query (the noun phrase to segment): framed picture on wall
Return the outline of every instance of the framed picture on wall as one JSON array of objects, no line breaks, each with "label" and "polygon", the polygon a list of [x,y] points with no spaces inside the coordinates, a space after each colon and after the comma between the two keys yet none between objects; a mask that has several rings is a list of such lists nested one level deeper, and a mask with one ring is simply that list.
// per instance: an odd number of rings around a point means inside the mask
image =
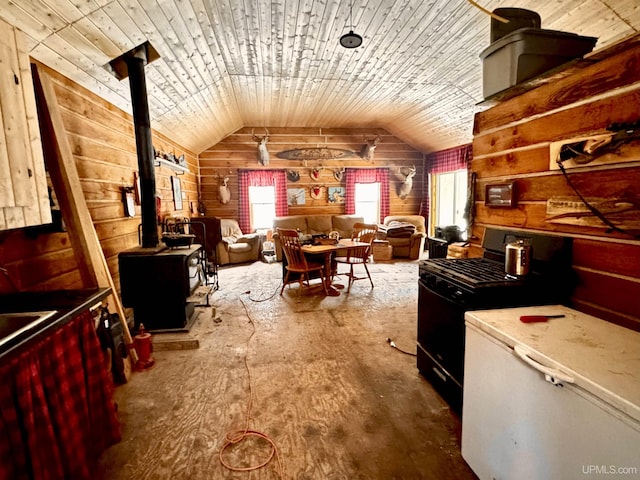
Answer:
[{"label": "framed picture on wall", "polygon": [[183,207],[182,202],[182,195],[180,179],[176,176],[172,176],[171,179],[173,195],[174,207],[175,210],[182,210]]},{"label": "framed picture on wall", "polygon": [[288,188],[287,191],[287,198],[289,206],[304,205],[306,203],[305,188]]},{"label": "framed picture on wall", "polygon": [[327,195],[329,203],[345,203],[345,187],[328,187],[328,195]]}]

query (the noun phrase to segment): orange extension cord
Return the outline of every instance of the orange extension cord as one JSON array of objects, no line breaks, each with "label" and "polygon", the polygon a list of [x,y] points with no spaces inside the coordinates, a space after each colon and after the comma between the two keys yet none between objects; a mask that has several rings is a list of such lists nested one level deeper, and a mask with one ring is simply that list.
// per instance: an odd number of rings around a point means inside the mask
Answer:
[{"label": "orange extension cord", "polygon": [[[253,382],[248,361],[248,352],[251,341],[256,331],[255,325],[242,298],[239,299],[252,326],[252,331],[247,341],[244,361],[248,376],[249,384],[249,400],[245,417],[245,425],[243,429],[230,431],[225,434],[225,442],[219,452],[219,462],[226,468],[233,471],[250,471],[262,468],[269,464],[275,455],[277,463],[276,470],[280,479],[284,478],[284,468],[275,442],[266,434],[249,428],[250,418],[253,402]],[[266,460],[260,464],[243,467],[234,466],[225,461],[224,456],[225,451],[229,448],[240,443],[250,437],[258,437],[263,439],[270,443],[272,448],[270,454]]]}]

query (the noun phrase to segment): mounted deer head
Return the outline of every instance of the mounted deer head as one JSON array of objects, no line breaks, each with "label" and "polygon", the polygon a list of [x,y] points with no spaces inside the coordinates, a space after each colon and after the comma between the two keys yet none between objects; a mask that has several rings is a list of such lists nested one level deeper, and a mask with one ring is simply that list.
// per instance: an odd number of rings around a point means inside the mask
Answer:
[{"label": "mounted deer head", "polygon": [[266,145],[268,141],[268,136],[269,134],[267,129],[265,128],[266,135],[262,137],[259,137],[253,134],[252,139],[258,143],[258,160],[261,165],[266,166],[269,164],[269,153],[267,149]]},{"label": "mounted deer head", "polygon": [[365,143],[362,147],[360,153],[360,157],[368,161],[373,162],[374,152],[377,145],[380,142],[381,138],[378,134],[374,139],[368,139],[370,140],[365,139]]},{"label": "mounted deer head", "polygon": [[227,204],[230,200],[231,198],[231,194],[229,186],[228,188],[229,177],[226,176],[222,181],[222,185],[219,186],[219,188],[220,202],[223,204]]},{"label": "mounted deer head", "polygon": [[412,189],[413,185],[413,178],[416,174],[416,168],[414,165],[409,171],[409,173],[405,174],[401,173],[404,177],[404,181],[400,185],[398,195],[400,199],[404,200],[408,196]]}]

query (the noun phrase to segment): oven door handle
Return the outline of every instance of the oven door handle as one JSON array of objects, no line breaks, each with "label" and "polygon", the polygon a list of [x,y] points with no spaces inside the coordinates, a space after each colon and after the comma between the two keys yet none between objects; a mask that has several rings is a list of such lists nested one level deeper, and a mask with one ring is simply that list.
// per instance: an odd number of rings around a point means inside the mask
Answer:
[{"label": "oven door handle", "polygon": [[[463,297],[452,298],[444,295],[439,291],[427,285],[423,279],[419,279],[419,284],[426,290],[431,294],[436,296],[440,299],[458,308],[462,308],[465,310],[471,309],[471,307],[465,299],[463,294]],[[458,287],[455,287],[458,292],[463,292],[463,290]]]},{"label": "oven door handle", "polygon": [[554,385],[562,386],[565,383],[574,383],[574,379],[566,374],[555,369],[546,366],[534,360],[529,355],[531,353],[519,345],[515,345],[513,351],[523,361],[536,370],[544,374],[545,376],[545,380]]}]

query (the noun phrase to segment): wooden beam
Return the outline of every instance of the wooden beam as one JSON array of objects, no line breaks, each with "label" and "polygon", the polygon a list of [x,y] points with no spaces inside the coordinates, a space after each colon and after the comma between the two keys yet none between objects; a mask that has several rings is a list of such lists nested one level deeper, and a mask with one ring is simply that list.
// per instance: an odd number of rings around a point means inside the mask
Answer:
[{"label": "wooden beam", "polygon": [[74,159],[52,81],[46,73],[38,71],[37,67],[33,64],[34,81],[43,142],[45,146],[45,160],[62,213],[84,286],[88,288],[97,287],[108,287],[112,288],[111,302],[120,318],[125,341],[131,351],[133,363],[137,362],[137,355],[133,347],[133,340],[129,331],[123,307],[119,298],[85,199]]}]

